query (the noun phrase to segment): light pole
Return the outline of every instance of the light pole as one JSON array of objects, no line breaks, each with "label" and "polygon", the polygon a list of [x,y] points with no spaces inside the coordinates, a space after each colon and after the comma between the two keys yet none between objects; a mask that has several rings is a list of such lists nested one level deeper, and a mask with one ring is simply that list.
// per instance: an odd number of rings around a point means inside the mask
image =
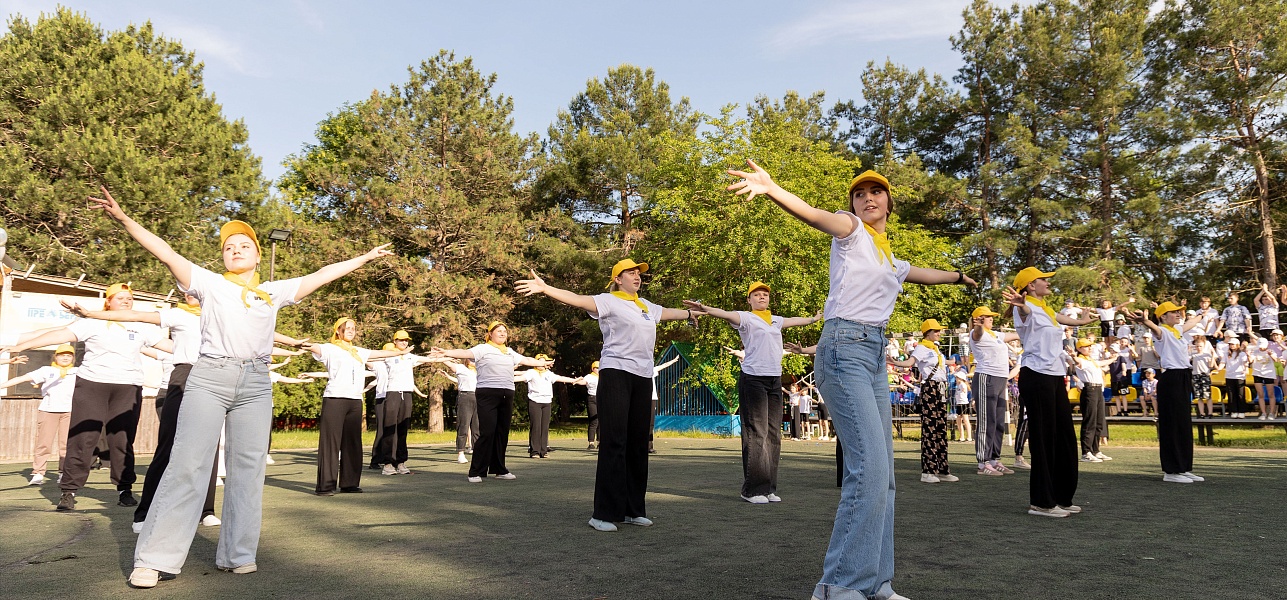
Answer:
[{"label": "light pole", "polygon": [[283,242],[288,240],[293,230],[281,229],[272,229],[267,238],[272,241],[270,263],[270,274],[269,281],[275,281],[275,260],[276,246],[279,241]]}]

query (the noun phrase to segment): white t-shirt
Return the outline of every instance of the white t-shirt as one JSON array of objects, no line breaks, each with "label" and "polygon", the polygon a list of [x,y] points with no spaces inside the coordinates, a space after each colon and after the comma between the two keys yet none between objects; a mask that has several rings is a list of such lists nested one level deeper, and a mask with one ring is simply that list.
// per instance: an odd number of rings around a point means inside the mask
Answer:
[{"label": "white t-shirt", "polygon": [[1277,329],[1279,326],[1278,306],[1274,304],[1262,304],[1257,307],[1259,322],[1258,329],[1262,331]]},{"label": "white t-shirt", "polygon": [[1018,306],[1013,309],[1013,319],[1023,347],[1020,365],[1042,374],[1063,377],[1066,373],[1066,354],[1062,343],[1063,337],[1061,327],[1041,308],[1027,301],[1029,314],[1026,319],[1022,317]]},{"label": "white t-shirt", "polygon": [[1114,336],[1120,338],[1126,338],[1128,339],[1132,337],[1132,330],[1130,326],[1124,324],[1117,327]]},{"label": "white t-shirt", "polygon": [[528,385],[528,399],[533,402],[537,403],[546,404],[552,403],[553,393],[552,383],[553,385],[556,375],[548,370],[531,369],[523,372],[523,376]]},{"label": "white t-shirt", "polygon": [[376,399],[381,399],[386,398],[389,390],[389,370],[384,361],[375,361],[370,364],[370,372],[375,374],[375,395]]},{"label": "white t-shirt", "polygon": [[39,411],[51,413],[65,413],[71,411],[73,394],[76,380],[77,366],[69,369],[66,376],[61,376],[58,367],[45,366],[34,370],[29,373],[32,383],[39,386],[41,390],[42,399],[38,407]]},{"label": "white t-shirt", "polygon": [[1168,329],[1162,327],[1161,336],[1154,332],[1154,347],[1159,357],[1161,368],[1165,370],[1178,369],[1191,369],[1189,350],[1192,340],[1193,329],[1182,332],[1178,338]]},{"label": "white t-shirt", "polygon": [[383,362],[388,372],[388,381],[387,390],[393,392],[413,392],[415,388],[414,369],[420,362],[420,358],[413,354],[408,354],[384,358]]},{"label": "white t-shirt", "polygon": [[1213,308],[1209,307],[1205,309],[1199,309],[1198,312],[1202,318],[1200,327],[1205,335],[1209,337],[1214,336],[1218,329],[1219,323],[1220,312]]},{"label": "white t-shirt", "polygon": [[783,354],[782,331],[784,318],[777,315],[771,315],[771,323],[767,323],[760,317],[749,311],[738,311],[739,324],[736,328],[741,338],[745,355],[741,365],[742,372],[748,375],[773,377],[782,375],[782,360]]},{"label": "white t-shirt", "polygon": [[242,297],[243,287],[192,263],[189,293],[200,300],[202,309],[200,355],[219,358],[260,359],[270,362],[277,313],[281,308],[295,304],[294,297],[298,291],[302,278],[261,283],[259,288],[268,294],[272,301],[271,306],[253,293],[246,293],[244,303]]},{"label": "white t-shirt", "polygon": [[477,388],[478,378],[476,371],[460,363],[451,363],[457,382],[457,388],[459,392],[475,392]]},{"label": "white t-shirt", "polygon": [[664,308],[641,298],[648,310],[646,314],[633,302],[616,297],[608,292],[593,297],[598,315],[592,317],[598,320],[603,339],[600,363],[600,369],[618,369],[640,377],[654,378],[653,352],[656,340],[656,330]]},{"label": "white t-shirt", "polygon": [[969,387],[970,385],[968,372],[963,369],[959,369],[953,373],[956,386],[954,392],[954,404],[959,405],[965,405],[969,403]]},{"label": "white t-shirt", "polygon": [[313,357],[326,366],[328,373],[328,381],[322,395],[326,397],[353,399],[362,399],[366,372],[365,364],[369,359],[372,350],[356,347],[357,360],[347,351],[331,343],[327,343],[316,347],[318,352]]},{"label": "white t-shirt", "polygon": [[929,378],[935,381],[947,382],[947,378],[945,362],[941,352],[929,348],[924,345],[918,343],[911,352],[911,357],[916,360],[916,365],[923,380]]},{"label": "white t-shirt", "polygon": [[998,377],[1008,377],[1010,369],[1009,362],[1009,348],[997,333],[984,330],[977,341],[970,334],[968,344],[971,349],[975,362],[975,372]]},{"label": "white t-shirt", "polygon": [[597,389],[599,382],[599,376],[593,372],[584,376],[584,379],[586,383],[587,391],[589,396],[597,396]]},{"label": "white t-shirt", "polygon": [[832,238],[829,273],[830,285],[824,309],[826,319],[838,318],[866,324],[877,325],[886,323],[893,312],[895,301],[912,265],[894,257],[892,266],[877,249],[871,235],[856,216],[846,211],[836,211],[850,218],[855,227],[852,233],[843,238]]},{"label": "white t-shirt", "polygon": [[1104,386],[1104,376],[1105,370],[1101,367],[1093,360],[1088,358],[1079,357],[1075,359],[1075,373],[1078,379],[1085,385]]},{"label": "white t-shirt", "polygon": [[[199,354],[201,340],[200,317],[178,308],[167,308],[159,311],[160,321],[160,326],[170,330],[170,337],[173,342],[174,350],[172,360],[174,364],[191,364],[195,362]],[[163,378],[168,381],[168,377]]]},{"label": "white t-shirt", "polygon": [[1221,362],[1225,365],[1226,379],[1247,379],[1247,371],[1249,359],[1248,353],[1242,348],[1235,352],[1230,352],[1227,344],[1223,344],[1219,352]]},{"label": "white t-shirt", "polygon": [[1200,347],[1190,346],[1190,353],[1191,367],[1193,370],[1194,374],[1210,374],[1215,357],[1215,353],[1210,343],[1204,341]]},{"label": "white t-shirt", "polygon": [[1257,346],[1248,347],[1248,354],[1250,358],[1252,374],[1257,377],[1276,379],[1277,375],[1273,354],[1268,349],[1262,350]]},{"label": "white t-shirt", "polygon": [[133,322],[111,322],[94,319],[81,319],[66,326],[76,338],[85,344],[85,354],[78,371],[78,377],[100,383],[134,385],[143,386],[144,376],[140,350],[153,346],[165,339],[162,330],[155,325]]},{"label": "white t-shirt", "polygon": [[1115,320],[1116,316],[1116,308],[1096,308],[1095,310],[1098,315],[1101,322],[1111,322]]},{"label": "white t-shirt", "polygon": [[477,384],[478,388],[515,390],[514,372],[520,361],[525,357],[512,348],[508,348],[505,353],[490,344],[482,343],[470,349],[476,366]]},{"label": "white t-shirt", "polygon": [[800,415],[809,415],[812,411],[811,396],[806,392],[801,392],[798,396],[796,405],[797,411]]},{"label": "white t-shirt", "polygon": [[1072,319],[1081,319],[1082,310],[1080,308],[1073,306],[1075,307],[1066,307],[1060,310],[1059,313]]}]

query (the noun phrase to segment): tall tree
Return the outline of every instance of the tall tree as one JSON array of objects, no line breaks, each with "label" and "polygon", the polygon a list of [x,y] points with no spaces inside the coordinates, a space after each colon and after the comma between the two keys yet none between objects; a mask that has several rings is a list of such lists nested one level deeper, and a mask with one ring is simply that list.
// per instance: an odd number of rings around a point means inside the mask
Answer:
[{"label": "tall tree", "polygon": [[952,132],[956,125],[961,98],[939,74],[930,75],[923,68],[915,71],[887,60],[879,68],[874,61],[868,62],[861,76],[863,95],[863,104],[850,101],[838,103],[833,109],[833,116],[847,124],[849,129],[840,133],[840,138],[860,157],[868,161],[886,158],[887,148],[892,154],[887,158],[902,158],[915,152],[936,169],[954,158]]},{"label": "tall tree", "polygon": [[138,245],[120,235],[107,220],[87,210],[85,198],[107,184],[135,218],[172,243],[178,251],[200,262],[218,258],[213,245],[219,220],[242,205],[260,202],[266,191],[258,160],[247,147],[247,130],[241,122],[225,120],[219,104],[203,85],[202,64],[176,41],[157,36],[149,23],[108,33],[80,14],[61,8],[32,22],[16,16],[0,42],[0,203],[0,216],[9,232],[9,254],[15,259],[33,263],[43,272],[76,277],[82,272],[99,281],[129,279],[139,286],[163,291],[172,287],[170,274]]}]

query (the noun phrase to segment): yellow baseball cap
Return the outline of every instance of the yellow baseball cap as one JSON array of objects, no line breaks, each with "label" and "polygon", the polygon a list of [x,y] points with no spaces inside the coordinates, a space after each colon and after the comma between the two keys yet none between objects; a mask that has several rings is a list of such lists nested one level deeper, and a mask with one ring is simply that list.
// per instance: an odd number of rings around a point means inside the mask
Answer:
[{"label": "yellow baseball cap", "polygon": [[1056,273],[1052,272],[1044,272],[1034,267],[1027,267],[1022,270],[1015,276],[1012,286],[1016,291],[1021,291],[1032,282],[1038,279],[1043,279],[1051,277]]},{"label": "yellow baseball cap", "polygon": [[1081,348],[1089,347],[1094,345],[1094,342],[1087,338],[1079,338],[1076,343],[1076,348],[1080,349]]},{"label": "yellow baseball cap", "polygon": [[406,340],[410,340],[411,338],[407,331],[403,330],[399,330],[394,333],[393,340],[399,340],[401,339]]},{"label": "yellow baseball cap", "polygon": [[600,362],[598,361],[593,361],[591,365],[591,369],[596,369],[600,367]]},{"label": "yellow baseball cap", "polygon": [[490,333],[495,329],[499,327],[505,327],[504,323],[498,320],[490,322],[487,328],[487,332]]},{"label": "yellow baseball cap", "polygon": [[1179,306],[1172,302],[1167,301],[1160,304],[1154,311],[1156,317],[1160,317],[1166,313],[1176,311],[1184,311],[1183,307]]},{"label": "yellow baseball cap", "polygon": [[939,324],[939,322],[935,319],[925,319],[921,325],[920,330],[922,334],[932,330],[944,330],[945,328]]},{"label": "yellow baseball cap", "polygon": [[382,348],[383,350],[387,351],[391,351],[396,350],[396,348],[393,343],[385,343]]},{"label": "yellow baseball cap", "polygon": [[130,292],[132,298],[132,290],[129,283],[122,282],[110,285],[104,292],[104,310],[108,310],[108,301],[120,292],[125,291]]},{"label": "yellow baseball cap", "polygon": [[862,183],[869,182],[876,182],[882,185],[887,192],[891,188],[887,179],[882,175],[873,170],[867,170],[852,179],[848,187],[848,192],[851,193],[855,187]]},{"label": "yellow baseball cap", "polygon": [[232,220],[222,226],[220,232],[220,243],[221,249],[226,242],[228,238],[236,234],[243,234],[249,237],[256,245],[257,250],[262,254],[262,250],[254,230],[249,224],[239,220]]},{"label": "yellow baseball cap", "polygon": [[613,267],[612,272],[612,277],[615,278],[620,275],[621,272],[631,269],[638,268],[641,274],[647,272],[649,267],[648,263],[637,263],[631,259],[627,258],[617,262]]},{"label": "yellow baseball cap", "polygon": [[763,289],[767,291],[771,292],[771,288],[766,284],[760,281],[756,281],[751,283],[747,290],[746,295],[748,296],[754,292],[759,289]]},{"label": "yellow baseball cap", "polygon": [[68,353],[75,354],[75,348],[70,344],[63,343],[57,347],[54,353],[55,355],[59,354]]},{"label": "yellow baseball cap", "polygon": [[997,317],[1001,315],[992,311],[989,307],[985,306],[980,306],[975,309],[971,314],[973,318],[988,317],[986,316]]},{"label": "yellow baseball cap", "polygon": [[550,357],[545,354],[537,354],[534,358],[534,359],[539,360],[546,360],[546,361],[550,360]]}]

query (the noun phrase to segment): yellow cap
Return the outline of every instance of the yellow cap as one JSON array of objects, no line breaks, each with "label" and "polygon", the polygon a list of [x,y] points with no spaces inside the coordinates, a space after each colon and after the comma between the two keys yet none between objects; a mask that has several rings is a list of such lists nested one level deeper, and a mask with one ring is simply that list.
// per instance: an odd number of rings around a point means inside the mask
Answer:
[{"label": "yellow cap", "polygon": [[403,330],[398,330],[393,337],[394,340],[409,340],[411,339],[407,331]]},{"label": "yellow cap", "polygon": [[591,365],[592,370],[593,369],[597,369],[600,365],[599,361],[593,361]]},{"label": "yellow cap", "polygon": [[253,228],[248,224],[239,220],[232,220],[222,226],[220,232],[220,247],[222,248],[230,236],[237,234],[243,234],[249,237],[256,245],[257,250],[262,255],[262,250],[258,241],[257,236]]},{"label": "yellow cap", "polygon": [[1080,349],[1092,346],[1095,343],[1088,338],[1079,338],[1076,343],[1076,348]]},{"label": "yellow cap", "polygon": [[627,258],[620,261],[615,264],[612,270],[612,277],[615,278],[620,275],[620,273],[626,270],[638,268],[641,274],[648,271],[649,265],[646,263],[637,263],[631,259]]},{"label": "yellow cap", "polygon": [[55,355],[59,354],[68,353],[74,354],[75,350],[73,346],[69,344],[64,343],[57,347],[54,353]]},{"label": "yellow cap", "polygon": [[533,358],[536,360],[546,360],[546,361],[550,360],[550,357],[544,354],[538,354]]},{"label": "yellow cap", "polygon": [[939,324],[939,322],[935,319],[925,319],[921,325],[920,330],[922,334],[932,330],[944,330],[945,328]]},{"label": "yellow cap", "polygon": [[1179,306],[1172,302],[1167,301],[1160,304],[1154,311],[1156,317],[1160,318],[1166,313],[1176,311],[1184,311],[1183,307]]},{"label": "yellow cap", "polygon": [[391,351],[396,350],[396,348],[393,343],[385,343],[382,348],[383,350],[387,351]]},{"label": "yellow cap", "polygon": [[505,327],[504,323],[498,320],[490,322],[487,328],[487,332],[490,333],[495,329],[499,327]]},{"label": "yellow cap", "polygon": [[123,282],[110,285],[104,292],[104,306],[103,310],[108,310],[108,301],[117,294],[123,291],[130,292],[132,298],[132,290],[129,284]]},{"label": "yellow cap", "polygon": [[887,192],[891,188],[887,179],[882,175],[872,170],[867,170],[852,179],[848,187],[848,192],[851,194],[854,188],[861,183],[874,181],[882,185]]},{"label": "yellow cap", "polygon": [[335,321],[332,330],[332,339],[339,338],[339,331],[345,322],[353,322],[356,327],[356,322],[352,319],[348,317],[341,317]]},{"label": "yellow cap", "polygon": [[1055,273],[1053,272],[1044,272],[1034,267],[1027,267],[1022,270],[1015,276],[1012,286],[1016,291],[1021,291],[1031,283],[1036,280],[1052,277]]},{"label": "yellow cap", "polygon": [[992,311],[989,307],[985,306],[980,306],[975,309],[971,314],[973,318],[988,317],[986,316],[997,317],[1001,315]]},{"label": "yellow cap", "polygon": [[749,285],[746,293],[747,297],[757,290],[762,289],[771,292],[771,288],[766,284],[759,281],[755,281]]}]

